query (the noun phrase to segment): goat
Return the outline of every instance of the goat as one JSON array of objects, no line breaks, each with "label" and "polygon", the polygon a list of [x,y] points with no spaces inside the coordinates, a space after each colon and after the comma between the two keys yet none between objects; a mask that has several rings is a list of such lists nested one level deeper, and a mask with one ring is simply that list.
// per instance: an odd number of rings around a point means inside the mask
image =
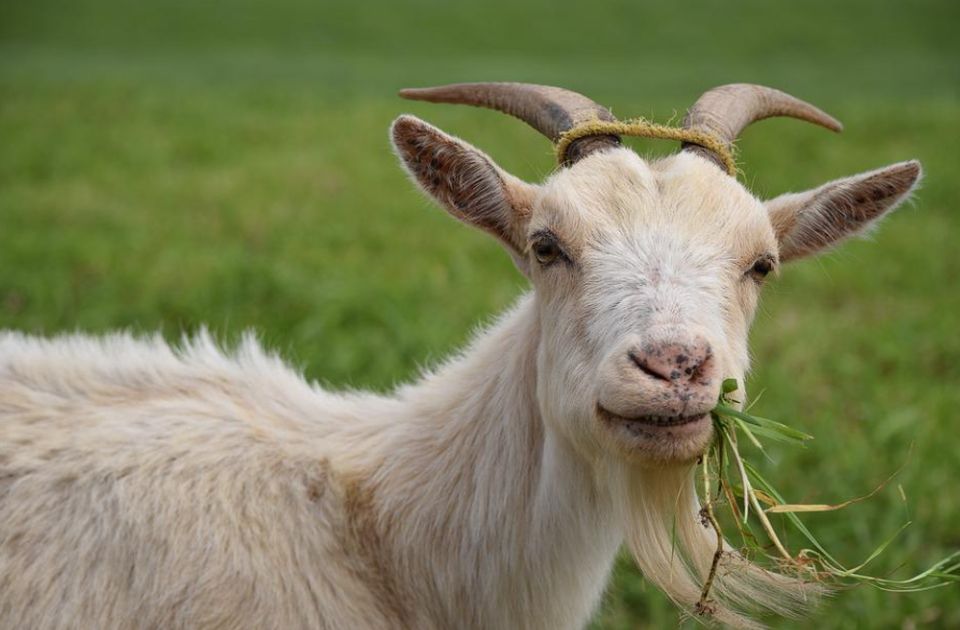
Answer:
[{"label": "goat", "polygon": [[[679,153],[648,162],[607,133],[570,142],[555,173],[539,186],[516,179],[471,145],[407,114],[390,128],[394,149],[414,181],[453,216],[495,236],[534,287],[458,355],[390,395],[324,392],[247,337],[234,352],[223,352],[204,332],[175,350],[159,338],[69,335],[45,339],[9,332],[0,336],[0,625],[4,628],[576,628],[587,623],[601,596],[615,556],[625,540],[646,577],[684,608],[695,603],[715,546],[714,533],[700,525],[692,467],[713,438],[710,415],[725,377],[743,383],[748,367],[747,336],[764,279],[788,262],[812,255],[866,229],[906,198],[922,173],[918,161],[908,161],[761,202],[722,169],[716,150],[687,142]],[[409,98],[492,107],[524,120],[553,140],[585,120],[615,120],[608,111],[582,95],[555,87],[506,84],[468,84],[404,91]],[[813,106],[771,88],[739,84],[710,89],[692,107],[683,123],[730,146],[748,123],[774,115],[794,116],[838,131],[839,123]],[[817,588],[757,567],[731,550],[725,555],[714,589],[718,621],[749,627],[754,612],[803,613],[814,604]]]}]

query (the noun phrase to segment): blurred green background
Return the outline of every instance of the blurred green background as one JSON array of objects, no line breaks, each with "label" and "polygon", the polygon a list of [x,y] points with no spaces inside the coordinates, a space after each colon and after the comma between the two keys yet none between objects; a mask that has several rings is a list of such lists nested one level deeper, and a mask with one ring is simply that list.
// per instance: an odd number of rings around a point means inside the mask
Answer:
[{"label": "blurred green background", "polygon": [[[225,340],[250,327],[314,378],[334,387],[389,388],[445,355],[524,290],[525,283],[493,241],[458,225],[416,193],[395,163],[387,142],[387,124],[400,112],[411,111],[488,150],[507,170],[536,181],[553,169],[549,144],[520,123],[489,111],[399,101],[397,88],[469,80],[516,80],[558,84],[585,92],[622,115],[676,120],[704,89],[733,80],[771,84],[811,100],[846,122],[841,137],[795,121],[768,121],[750,128],[740,142],[744,182],[763,197],[910,158],[922,159],[927,176],[915,202],[888,220],[873,239],[788,269],[769,286],[755,327],[753,392],[766,391],[756,410],[817,435],[807,450],[774,449],[763,470],[795,501],[834,502],[867,492],[906,462],[903,472],[875,498],[841,512],[806,519],[831,549],[852,564],[910,519],[915,522],[871,570],[904,576],[960,546],[960,452],[955,441],[960,395],[960,264],[956,200],[960,197],[960,2],[562,2],[501,0],[396,2],[133,0],[0,2],[0,326],[41,333],[69,330],[161,330],[173,340],[207,322]],[[901,596],[860,587],[838,595],[817,613],[816,625],[829,628],[960,627],[960,588]],[[623,560],[594,624],[598,628],[671,627],[678,613]],[[658,155],[675,147],[657,141],[632,143],[642,152]],[[773,622],[798,629],[812,622]]]}]

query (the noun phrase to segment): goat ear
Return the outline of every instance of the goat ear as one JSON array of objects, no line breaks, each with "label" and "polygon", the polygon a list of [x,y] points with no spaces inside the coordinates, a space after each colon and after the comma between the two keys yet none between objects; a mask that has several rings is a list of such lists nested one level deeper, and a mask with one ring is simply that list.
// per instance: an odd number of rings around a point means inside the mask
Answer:
[{"label": "goat ear", "polygon": [[787,261],[813,255],[865,230],[907,198],[921,176],[921,164],[915,160],[896,164],[877,170],[833,181],[811,191],[784,194],[765,203],[780,246],[780,260]]},{"label": "goat ear", "polygon": [[537,188],[520,180],[500,169],[488,156],[465,142],[451,136],[415,117],[405,115],[396,119],[391,128],[391,138],[396,151],[407,171],[423,190],[436,200],[455,218],[491,233],[507,245],[521,270],[525,270],[526,228]]}]

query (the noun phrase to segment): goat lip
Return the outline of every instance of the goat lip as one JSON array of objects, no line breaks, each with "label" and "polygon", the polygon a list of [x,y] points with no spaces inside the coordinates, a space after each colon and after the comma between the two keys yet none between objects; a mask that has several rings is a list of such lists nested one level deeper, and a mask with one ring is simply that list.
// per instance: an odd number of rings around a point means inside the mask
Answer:
[{"label": "goat lip", "polygon": [[605,443],[635,461],[673,464],[694,461],[708,446],[714,430],[709,411],[695,415],[669,416],[651,416],[645,415],[630,417],[618,415],[597,404],[596,417],[611,441]]},{"label": "goat lip", "polygon": [[702,421],[708,417],[710,413],[703,413],[691,415],[677,415],[673,416],[648,414],[630,417],[620,415],[610,411],[598,404],[597,409],[598,415],[606,421],[639,426],[644,430],[653,430],[664,428],[680,427],[685,425]]}]

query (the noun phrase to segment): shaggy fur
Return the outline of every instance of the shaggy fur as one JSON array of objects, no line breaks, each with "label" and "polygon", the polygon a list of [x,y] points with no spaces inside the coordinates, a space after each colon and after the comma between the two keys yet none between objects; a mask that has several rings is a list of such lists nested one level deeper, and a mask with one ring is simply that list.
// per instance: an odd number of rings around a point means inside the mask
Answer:
[{"label": "shaggy fur", "polygon": [[[536,187],[514,179],[474,148],[408,116],[393,128],[397,149],[414,178],[456,216],[493,233],[505,244],[535,287],[461,355],[390,396],[331,393],[309,384],[249,338],[227,356],[204,334],[173,350],[158,338],[64,336],[47,340],[11,333],[0,336],[0,628],[577,628],[586,623],[600,596],[617,550],[626,539],[645,575],[684,607],[695,601],[716,540],[700,523],[690,467],[710,436],[647,444],[631,442],[597,422],[597,400],[621,414],[651,403],[641,373],[623,360],[629,347],[693,333],[710,342],[722,374],[742,380],[747,368],[747,332],[760,287],[749,271],[757,256],[777,256],[778,240],[805,254],[857,231],[902,199],[917,178],[897,167],[837,186],[843,198],[832,204],[829,190],[777,200],[775,225],[762,204],[706,159],[688,153],[649,164],[625,148],[598,152]],[[751,623],[735,609],[758,608],[786,614],[809,608],[809,589],[753,567],[732,553],[726,557],[716,590],[718,620],[740,625]],[[546,229],[561,241],[567,260],[542,266],[530,252],[529,240]],[[859,198],[872,206],[839,221]]]}]

